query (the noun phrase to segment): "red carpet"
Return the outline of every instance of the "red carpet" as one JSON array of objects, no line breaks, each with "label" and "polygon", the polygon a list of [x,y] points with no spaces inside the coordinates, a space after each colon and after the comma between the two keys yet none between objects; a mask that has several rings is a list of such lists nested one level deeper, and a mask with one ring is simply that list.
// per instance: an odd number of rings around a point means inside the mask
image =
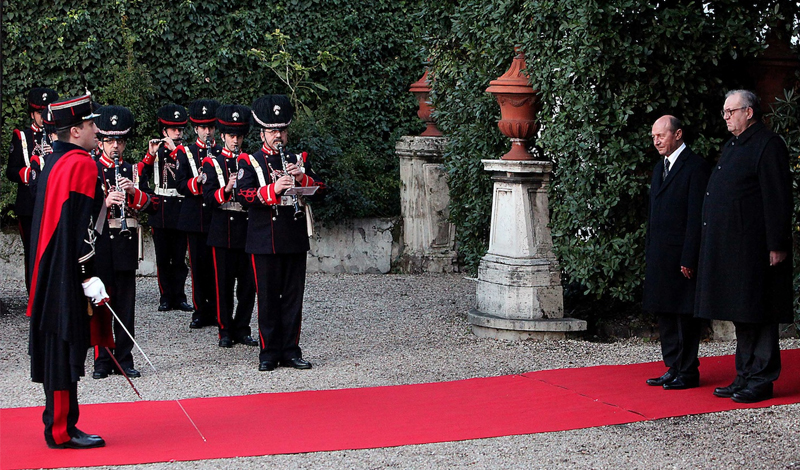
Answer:
[{"label": "red carpet", "polygon": [[775,389],[775,398],[755,405],[742,405],[712,396],[713,387],[727,385],[734,376],[733,356],[701,358],[702,387],[683,391],[666,391],[644,385],[644,379],[662,374],[664,365],[658,363],[552,370],[516,375],[427,384],[323,391],[263,394],[236,397],[188,399],[181,401],[207,439],[204,443],[175,402],[140,401],[132,403],[81,405],[80,428],[102,435],[108,443],[105,448],[78,451],[48,449],[42,439],[41,408],[0,409],[0,465],[1,469],[114,465],[367,448],[450,441],[585,428],[741,408],[760,407],[800,402],[800,350],[782,350],[783,370]]}]

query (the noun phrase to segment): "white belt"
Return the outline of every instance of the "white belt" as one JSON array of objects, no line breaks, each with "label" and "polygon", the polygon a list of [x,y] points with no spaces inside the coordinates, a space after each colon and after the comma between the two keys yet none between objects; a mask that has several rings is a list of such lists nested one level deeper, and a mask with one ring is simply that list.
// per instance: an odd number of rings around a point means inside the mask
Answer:
[{"label": "white belt", "polygon": [[[121,228],[121,220],[118,218],[108,219],[108,224],[109,228],[116,229]],[[129,229],[138,228],[139,226],[138,220],[134,218],[126,218],[127,225]]]},{"label": "white belt", "polygon": [[[292,196],[281,196],[280,203],[279,205],[284,206],[292,206],[294,205],[294,201]],[[298,204],[299,207],[305,206],[305,202],[302,198],[298,198],[297,200]]]},{"label": "white belt", "polygon": [[154,193],[161,196],[174,197],[178,197],[183,198],[184,196],[179,193],[176,189],[164,188],[155,188]]},{"label": "white belt", "polygon": [[246,212],[248,211],[241,205],[241,203],[234,201],[230,202],[227,202],[220,205],[220,209],[229,211],[233,211]]}]

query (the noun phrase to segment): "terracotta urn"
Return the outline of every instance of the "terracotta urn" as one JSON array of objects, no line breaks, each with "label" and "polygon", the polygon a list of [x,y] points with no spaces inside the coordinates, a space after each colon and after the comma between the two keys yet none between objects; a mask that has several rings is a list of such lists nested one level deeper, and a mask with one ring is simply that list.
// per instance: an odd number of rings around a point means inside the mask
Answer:
[{"label": "terracotta urn", "polygon": [[409,91],[415,95],[419,103],[419,109],[417,113],[418,117],[424,121],[426,125],[426,129],[419,135],[423,136],[443,136],[442,132],[438,129],[431,115],[433,108],[429,100],[429,95],[431,91],[430,82],[428,78],[428,70],[426,70],[422,77],[416,82],[411,85]]},{"label": "terracotta urn", "polygon": [[501,118],[498,122],[498,127],[504,135],[510,138],[512,143],[511,150],[500,158],[504,160],[534,160],[533,156],[527,151],[528,141],[534,138],[540,127],[535,115],[542,109],[538,90],[534,90],[527,77],[523,72],[526,68],[525,56],[516,46],[514,50],[517,54],[507,72],[497,79],[492,81],[486,91],[494,95],[501,109]]}]

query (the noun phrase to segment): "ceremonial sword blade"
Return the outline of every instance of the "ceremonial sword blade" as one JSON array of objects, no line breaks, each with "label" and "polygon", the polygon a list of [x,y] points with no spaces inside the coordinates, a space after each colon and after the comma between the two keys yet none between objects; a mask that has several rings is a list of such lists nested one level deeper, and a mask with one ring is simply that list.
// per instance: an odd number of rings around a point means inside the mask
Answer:
[{"label": "ceremonial sword blade", "polygon": [[105,304],[116,320],[120,324],[127,335],[131,339],[133,343],[146,360],[154,372],[158,372],[157,370],[146,354],[139,345],[138,343],[130,332],[110,305],[109,302],[105,302]]}]

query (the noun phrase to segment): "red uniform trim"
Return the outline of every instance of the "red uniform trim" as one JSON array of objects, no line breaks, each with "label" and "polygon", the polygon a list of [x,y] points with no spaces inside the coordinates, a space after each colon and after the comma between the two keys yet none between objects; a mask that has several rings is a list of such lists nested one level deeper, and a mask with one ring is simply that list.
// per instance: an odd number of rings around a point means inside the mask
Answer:
[{"label": "red uniform trim", "polygon": [[146,205],[147,201],[147,195],[142,191],[134,187],[134,195],[128,195],[128,204],[136,210],[140,210]]},{"label": "red uniform trim", "polygon": [[224,204],[226,202],[230,199],[230,195],[226,195],[224,189],[225,188],[219,188],[215,193],[215,197],[216,201],[220,204]]},{"label": "red uniform trim", "polygon": [[67,431],[67,420],[69,412],[70,400],[69,390],[55,390],[53,393],[53,419],[52,434],[55,444],[60,445],[70,440],[70,437]]},{"label": "red uniform trim", "polygon": [[33,265],[28,306],[26,314],[31,316],[37,286],[39,266],[42,257],[58,225],[62,212],[62,208],[73,192],[87,196],[94,200],[98,169],[86,150],[72,150],[61,157],[51,169],[50,176],[44,191],[44,204],[39,229],[39,237],[36,249],[36,258]]},{"label": "red uniform trim", "polygon": [[275,192],[274,183],[261,187],[258,190],[260,197],[264,205],[276,205],[279,201]]},{"label": "red uniform trim", "polygon": [[199,176],[189,179],[187,183],[187,187],[191,193],[195,195],[199,194],[198,187],[198,180]]},{"label": "red uniform trim", "polygon": [[245,153],[242,153],[238,156],[237,161],[240,165],[243,161],[244,162],[248,164],[252,164],[250,162],[250,157],[249,155]]},{"label": "red uniform trim", "polygon": [[29,167],[25,167],[19,171],[19,175],[21,180],[23,184],[29,184],[31,170]]},{"label": "red uniform trim", "polygon": [[[147,153],[143,159],[141,163],[145,165],[153,165],[156,156],[149,153]],[[139,169],[141,170],[143,167]]]}]

